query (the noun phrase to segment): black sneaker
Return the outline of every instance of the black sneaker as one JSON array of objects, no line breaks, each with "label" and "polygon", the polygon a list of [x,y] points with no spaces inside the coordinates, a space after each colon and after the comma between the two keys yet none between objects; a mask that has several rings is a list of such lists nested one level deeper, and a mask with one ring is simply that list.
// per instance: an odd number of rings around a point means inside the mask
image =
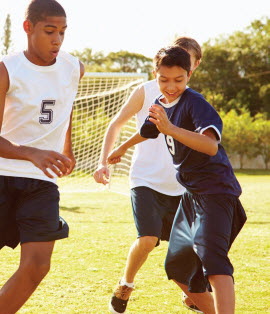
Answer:
[{"label": "black sneaker", "polygon": [[131,288],[125,285],[120,285],[120,281],[119,283],[114,291],[109,304],[109,309],[111,313],[120,314],[121,314],[125,313],[128,301],[131,294],[134,289],[135,288]]}]

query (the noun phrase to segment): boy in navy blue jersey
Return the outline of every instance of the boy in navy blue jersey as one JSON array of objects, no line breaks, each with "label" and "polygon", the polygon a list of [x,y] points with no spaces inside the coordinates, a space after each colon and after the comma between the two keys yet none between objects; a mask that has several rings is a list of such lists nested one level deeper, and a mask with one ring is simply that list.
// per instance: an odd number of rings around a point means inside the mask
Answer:
[{"label": "boy in navy blue jersey", "polygon": [[[187,190],[183,197],[175,219],[171,234],[165,267],[169,279],[173,279],[204,313],[234,313],[235,304],[234,289],[232,276],[233,268],[228,257],[228,252],[232,243],[244,224],[246,217],[244,210],[238,198],[241,193],[241,188],[235,176],[225,151],[221,144],[222,121],[213,107],[198,93],[186,86],[191,75],[189,54],[179,47],[173,46],[159,50],[154,60],[155,74],[162,95],[155,100],[153,105],[149,110],[149,116],[141,128],[140,132],[123,144],[110,155],[108,159],[111,163],[118,162],[127,148],[147,138],[156,138],[161,131],[165,136],[167,145],[177,170],[177,179]],[[214,304],[209,293],[207,293],[207,288],[213,290]]]}]

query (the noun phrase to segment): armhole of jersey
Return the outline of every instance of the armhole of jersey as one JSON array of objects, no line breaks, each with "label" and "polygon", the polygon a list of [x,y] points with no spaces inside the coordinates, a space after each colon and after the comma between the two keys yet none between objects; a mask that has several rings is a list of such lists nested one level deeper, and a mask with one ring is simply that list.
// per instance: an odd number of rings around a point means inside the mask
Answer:
[{"label": "armhole of jersey", "polygon": [[144,94],[144,100],[141,108],[140,111],[145,107],[146,99],[146,91],[145,84],[143,84]]},{"label": "armhole of jersey", "polygon": [[[2,60],[5,66],[8,73],[9,81],[9,88],[7,92],[7,94],[11,92],[11,89],[13,85],[13,73],[17,73],[16,72],[22,62],[23,52],[19,52],[21,53],[14,53],[13,55],[5,57]],[[16,64],[13,64],[14,63]]]},{"label": "armhole of jersey", "polygon": [[76,63],[74,62],[75,67],[74,68],[74,72],[76,73],[74,77],[74,84],[76,83],[77,85],[77,89],[80,81],[81,70],[80,72],[80,62],[78,58],[76,58]]},{"label": "armhole of jersey", "polygon": [[[149,84],[153,84],[151,82],[153,81],[149,81],[143,84],[142,85],[144,89],[144,100],[141,110],[145,107],[146,104],[151,101],[149,94],[150,93],[151,95],[151,87],[149,87]],[[154,104],[154,100],[156,99],[152,99],[152,100]],[[148,110],[148,107],[147,108]]]},{"label": "armhole of jersey", "polygon": [[81,70],[80,60],[77,58],[78,68],[78,82],[80,82]]},{"label": "armhole of jersey", "polygon": [[12,76],[10,72],[11,72],[7,65],[8,64],[4,61],[6,60],[4,60],[2,61],[7,71],[9,80],[9,87],[6,94],[9,94],[11,90],[12,82],[12,78],[11,78]]},{"label": "armhole of jersey", "polygon": [[59,52],[61,53],[60,55],[63,60],[71,65],[73,69],[71,73],[72,77],[72,80],[73,84],[77,84],[77,88],[80,80],[80,63],[78,58],[73,56],[70,54],[62,50]]}]

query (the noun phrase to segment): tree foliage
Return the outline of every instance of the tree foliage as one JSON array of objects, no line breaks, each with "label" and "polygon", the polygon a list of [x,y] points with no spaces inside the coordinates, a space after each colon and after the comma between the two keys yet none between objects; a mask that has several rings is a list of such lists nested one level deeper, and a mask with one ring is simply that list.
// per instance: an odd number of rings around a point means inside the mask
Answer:
[{"label": "tree foliage", "polygon": [[190,84],[191,87],[205,95],[208,101],[212,103],[218,110],[221,109],[227,112],[233,109],[240,111],[240,108],[247,108],[253,116],[259,112],[267,112],[269,118],[270,114],[270,47],[270,19],[266,17],[255,21],[244,31],[237,31],[227,38],[222,37],[218,38],[213,42],[209,41],[203,44],[203,61],[192,77]]},{"label": "tree foliage", "polygon": [[256,116],[252,117],[249,111],[242,109],[239,115],[236,110],[233,109],[227,113],[223,111],[220,113],[223,121],[222,143],[224,146],[229,156],[235,154],[235,153],[239,155],[240,163],[240,168],[244,169],[244,157],[253,158],[261,156],[264,162],[265,169],[269,169],[270,155],[270,120],[267,119],[267,114],[258,113]]},{"label": "tree foliage", "polygon": [[86,70],[90,72],[140,72],[151,74],[152,70],[152,59],[144,56],[144,55],[127,51],[111,52],[105,56],[103,52],[95,52],[94,54],[92,48],[85,48],[82,52],[74,51],[72,54],[80,59],[86,66]]},{"label": "tree foliage", "polygon": [[7,55],[11,46],[11,23],[10,14],[8,14],[6,18],[6,19],[4,27],[4,33],[1,39],[2,39],[3,45],[2,53],[3,55]]},{"label": "tree foliage", "polygon": [[148,73],[152,71],[152,59],[144,56],[145,55],[120,50],[122,51],[116,52],[112,52],[108,54],[107,58],[112,61],[112,70],[116,71],[117,72],[121,71],[124,72],[141,72]]},{"label": "tree foliage", "polygon": [[251,157],[255,157],[255,135],[253,131],[253,119],[248,111],[242,109],[242,113],[238,115],[236,110],[232,109],[231,111],[226,114],[221,114],[223,117],[223,137],[222,141],[226,150],[229,155],[236,153],[239,155],[240,161],[240,169],[243,169],[244,165],[244,156]]},{"label": "tree foliage", "polygon": [[260,155],[262,156],[265,165],[265,169],[269,169],[268,165],[270,161],[270,120],[267,120],[267,118],[266,114],[257,114],[255,117],[254,125],[255,141],[255,156]]}]

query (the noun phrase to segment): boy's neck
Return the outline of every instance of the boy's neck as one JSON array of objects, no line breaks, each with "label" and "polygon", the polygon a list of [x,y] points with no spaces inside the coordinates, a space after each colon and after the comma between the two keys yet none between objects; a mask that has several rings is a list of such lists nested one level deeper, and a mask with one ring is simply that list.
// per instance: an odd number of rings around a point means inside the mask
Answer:
[{"label": "boy's neck", "polygon": [[49,62],[46,62],[40,58],[35,56],[28,51],[30,50],[26,50],[22,52],[24,53],[24,55],[27,59],[27,60],[35,65],[40,66],[49,66],[53,65],[56,61],[56,58]]}]

